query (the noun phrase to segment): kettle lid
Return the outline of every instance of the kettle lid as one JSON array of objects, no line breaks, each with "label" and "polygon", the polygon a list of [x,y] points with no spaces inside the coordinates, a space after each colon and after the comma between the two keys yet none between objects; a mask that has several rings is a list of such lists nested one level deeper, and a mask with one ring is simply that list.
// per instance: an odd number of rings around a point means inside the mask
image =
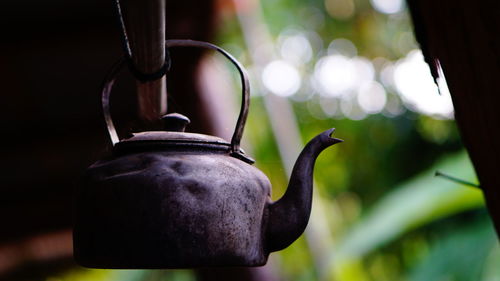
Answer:
[{"label": "kettle lid", "polygon": [[236,152],[231,151],[232,144],[221,138],[214,136],[202,134],[185,132],[185,128],[190,122],[189,118],[179,113],[172,113],[166,115],[161,118],[164,122],[164,127],[165,131],[150,131],[134,133],[130,137],[120,140],[114,147],[114,151],[118,153],[124,153],[138,151],[162,149],[173,150],[189,150],[204,151],[208,152],[213,151],[227,152],[232,156],[251,164],[255,163],[253,159],[246,155],[244,151],[240,148]]}]

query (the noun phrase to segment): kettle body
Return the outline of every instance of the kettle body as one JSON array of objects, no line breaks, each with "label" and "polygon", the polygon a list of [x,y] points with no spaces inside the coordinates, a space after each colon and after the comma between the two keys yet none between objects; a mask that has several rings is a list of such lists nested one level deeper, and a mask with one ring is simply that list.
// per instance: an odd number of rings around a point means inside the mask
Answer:
[{"label": "kettle body", "polygon": [[75,238],[79,245],[75,254],[80,264],[90,267],[117,268],[181,268],[217,265],[264,265],[268,255],[264,241],[267,206],[270,202],[270,183],[263,173],[248,163],[221,153],[171,152],[154,151],[129,154],[98,162],[88,168],[78,194],[78,208],[77,219],[81,223],[75,227]]},{"label": "kettle body", "polygon": [[[118,268],[122,269],[153,268],[186,268],[216,266],[259,266],[265,264],[270,253],[287,247],[303,233],[309,219],[311,208],[314,163],[319,153],[329,146],[343,141],[332,137],[333,129],[325,131],[308,142],[296,161],[287,190],[280,200],[273,202],[270,197],[271,186],[267,177],[252,165],[254,161],[246,155],[239,145],[248,111],[249,99],[249,85],[246,73],[239,63],[228,53],[216,46],[205,42],[186,40],[166,40],[167,47],[185,46],[210,48],[219,51],[236,65],[241,75],[242,87],[242,106],[231,142],[212,136],[183,132],[190,119],[177,113],[168,114],[162,118],[166,124],[164,130],[137,133],[120,141],[109,113],[109,96],[115,78],[112,74],[103,86],[102,98],[104,115],[113,148],[110,156],[93,164],[85,171],[76,193],[76,216],[73,237],[75,260],[82,265],[94,268]],[[118,70],[114,69],[110,72],[116,74]]]}]

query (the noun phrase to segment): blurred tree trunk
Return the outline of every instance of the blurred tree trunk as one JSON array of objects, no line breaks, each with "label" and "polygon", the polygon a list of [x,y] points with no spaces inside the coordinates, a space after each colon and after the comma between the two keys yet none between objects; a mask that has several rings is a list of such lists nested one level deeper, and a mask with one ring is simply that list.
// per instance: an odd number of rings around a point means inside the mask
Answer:
[{"label": "blurred tree trunk", "polygon": [[425,57],[435,78],[439,76],[439,64],[445,76],[454,102],[456,120],[464,142],[475,168],[485,195],[487,205],[496,227],[498,234],[500,230],[500,174],[498,170],[500,157],[500,91],[499,87],[500,67],[500,1],[492,0],[475,1],[457,0],[408,0],[409,7],[413,18],[416,36],[422,48]]}]

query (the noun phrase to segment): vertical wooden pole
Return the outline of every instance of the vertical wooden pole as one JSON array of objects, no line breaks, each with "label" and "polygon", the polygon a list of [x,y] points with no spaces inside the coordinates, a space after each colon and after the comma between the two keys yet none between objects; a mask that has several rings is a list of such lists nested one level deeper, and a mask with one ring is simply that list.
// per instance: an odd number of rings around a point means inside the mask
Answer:
[{"label": "vertical wooden pole", "polygon": [[[161,69],[165,62],[165,0],[121,0],[121,9],[129,43],[132,54],[132,60],[135,65],[136,69],[146,74],[154,73]],[[162,115],[166,113],[166,80],[165,77],[157,80],[143,83],[137,80],[137,89],[139,110],[139,117],[147,123],[155,122]]]}]

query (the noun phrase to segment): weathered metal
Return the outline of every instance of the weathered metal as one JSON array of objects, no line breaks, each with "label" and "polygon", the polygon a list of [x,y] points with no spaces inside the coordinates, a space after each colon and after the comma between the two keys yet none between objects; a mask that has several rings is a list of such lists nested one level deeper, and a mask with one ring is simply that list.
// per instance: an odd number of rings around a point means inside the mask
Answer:
[{"label": "weathered metal", "polygon": [[[224,54],[238,67],[242,78],[243,92],[242,107],[231,143],[213,136],[183,132],[188,119],[180,114],[169,114],[163,118],[171,131],[141,132],[116,143],[111,157],[97,162],[87,169],[77,193],[77,208],[74,235],[74,252],[76,260],[84,266],[99,268],[182,268],[216,266],[257,266],[265,264],[269,253],[285,248],[298,238],[305,229],[310,215],[312,194],[312,176],[315,160],[322,150],[342,140],[331,137],[334,129],[327,130],[310,141],[298,157],[287,191],[280,200],[273,202],[270,197],[271,186],[266,176],[259,170],[251,165],[253,161],[239,147],[248,110],[249,98],[248,80],[245,72],[238,62],[222,49],[208,43],[182,40],[167,40],[167,46],[194,46],[214,49]],[[104,110],[112,142],[118,139],[106,105],[114,78],[111,74],[103,91]]]}]

